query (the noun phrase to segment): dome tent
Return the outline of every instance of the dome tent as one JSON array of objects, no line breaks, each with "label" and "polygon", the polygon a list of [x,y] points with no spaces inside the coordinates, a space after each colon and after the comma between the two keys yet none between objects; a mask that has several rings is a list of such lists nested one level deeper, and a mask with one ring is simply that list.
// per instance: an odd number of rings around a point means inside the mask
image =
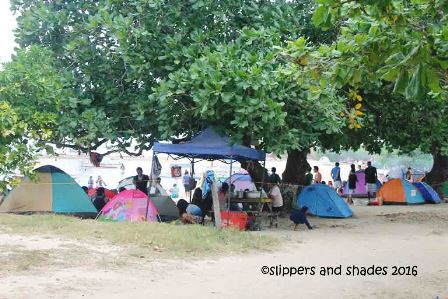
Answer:
[{"label": "dome tent", "polygon": [[347,218],[352,216],[353,214],[351,210],[345,201],[337,194],[335,190],[328,186],[324,184],[314,184],[304,188],[297,198],[297,206],[300,208],[307,206],[311,214],[321,217],[338,218]]},{"label": "dome tent", "polygon": [[[158,212],[151,199],[149,199],[144,193],[139,190],[124,190],[118,194],[103,207],[98,218],[101,220],[124,221],[141,221],[156,222],[158,219]],[[145,217],[146,211],[147,215]]]},{"label": "dome tent", "polygon": [[33,182],[28,176],[15,188],[6,197],[0,207],[0,212],[24,213],[33,212],[52,212],[56,213],[94,216],[98,213],[89,198],[85,192],[75,181],[72,177],[60,169],[50,165],[45,165],[34,170],[37,179]]},{"label": "dome tent", "polygon": [[233,184],[235,187],[235,191],[243,191],[247,189],[251,191],[256,190],[256,187],[249,173],[245,172],[241,171],[243,172],[233,174],[225,180],[225,183],[230,184],[228,185]]},{"label": "dome tent", "polygon": [[402,179],[392,179],[384,184],[378,191],[377,196],[382,199],[383,204],[421,204],[426,203],[422,195],[414,185],[407,181]]}]

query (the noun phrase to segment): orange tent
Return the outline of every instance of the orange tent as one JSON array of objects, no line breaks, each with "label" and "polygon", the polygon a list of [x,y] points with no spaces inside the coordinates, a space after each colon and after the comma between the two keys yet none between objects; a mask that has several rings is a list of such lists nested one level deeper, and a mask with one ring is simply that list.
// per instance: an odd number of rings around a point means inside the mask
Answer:
[{"label": "orange tent", "polygon": [[381,198],[383,204],[421,204],[425,202],[421,194],[415,186],[405,180],[399,179],[392,179],[384,184],[378,191],[377,197]]}]

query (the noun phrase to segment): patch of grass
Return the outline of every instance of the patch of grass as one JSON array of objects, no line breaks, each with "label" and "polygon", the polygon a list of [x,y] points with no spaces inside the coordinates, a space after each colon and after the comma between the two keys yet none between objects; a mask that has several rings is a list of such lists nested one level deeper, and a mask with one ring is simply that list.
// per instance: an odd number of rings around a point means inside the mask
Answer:
[{"label": "patch of grass", "polygon": [[212,227],[197,225],[178,225],[162,223],[122,222],[103,222],[92,220],[83,220],[73,217],[49,214],[35,215],[8,215],[0,215],[0,227],[9,228],[11,233],[32,234],[49,234],[61,236],[65,238],[80,240],[86,242],[97,240],[103,240],[115,245],[129,247],[128,253],[137,257],[150,257],[154,255],[183,256],[199,256],[216,254],[221,252],[232,253],[238,253],[261,249],[271,249],[279,240],[272,237],[249,232],[242,232],[230,229],[217,230]]}]

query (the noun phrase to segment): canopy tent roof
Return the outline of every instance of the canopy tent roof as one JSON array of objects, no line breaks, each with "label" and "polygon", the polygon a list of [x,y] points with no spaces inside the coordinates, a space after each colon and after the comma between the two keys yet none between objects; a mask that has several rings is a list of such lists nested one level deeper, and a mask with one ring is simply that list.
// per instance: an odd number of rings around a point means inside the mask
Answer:
[{"label": "canopy tent roof", "polygon": [[190,158],[196,158],[210,160],[214,160],[231,159],[239,161],[250,160],[261,161],[265,159],[266,155],[264,152],[237,144],[232,144],[227,136],[220,135],[213,127],[209,127],[201,132],[201,133],[187,142],[182,144],[155,143],[152,150],[156,153],[165,153]]}]

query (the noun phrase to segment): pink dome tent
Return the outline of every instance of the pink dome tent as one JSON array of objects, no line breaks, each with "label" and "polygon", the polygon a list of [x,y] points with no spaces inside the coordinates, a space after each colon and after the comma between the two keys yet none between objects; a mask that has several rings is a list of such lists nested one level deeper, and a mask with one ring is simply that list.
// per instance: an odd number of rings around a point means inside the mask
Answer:
[{"label": "pink dome tent", "polygon": [[125,190],[118,194],[104,206],[99,215],[99,219],[103,220],[120,221],[143,221],[154,222],[158,221],[158,212],[151,199],[148,199],[147,195],[139,190]]},{"label": "pink dome tent", "polygon": [[224,182],[230,185],[231,183],[235,185],[235,191],[243,191],[247,189],[251,191],[256,190],[256,187],[251,177],[247,171],[241,171],[241,172],[233,174],[228,178]]}]

